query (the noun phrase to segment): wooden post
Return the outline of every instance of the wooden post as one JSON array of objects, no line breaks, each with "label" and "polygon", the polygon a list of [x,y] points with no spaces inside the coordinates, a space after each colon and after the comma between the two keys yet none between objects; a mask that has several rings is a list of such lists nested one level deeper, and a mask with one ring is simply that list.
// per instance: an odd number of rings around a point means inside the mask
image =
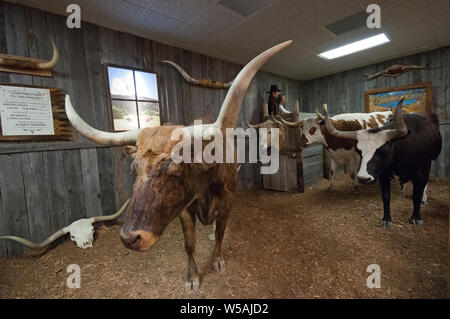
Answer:
[{"label": "wooden post", "polygon": [[300,113],[299,108],[299,103],[297,99],[295,105],[294,110],[294,114],[296,117],[297,118],[298,118]]},{"label": "wooden post", "polygon": [[264,114],[264,118],[268,117],[269,113],[268,115],[268,104],[264,104],[263,109]]}]

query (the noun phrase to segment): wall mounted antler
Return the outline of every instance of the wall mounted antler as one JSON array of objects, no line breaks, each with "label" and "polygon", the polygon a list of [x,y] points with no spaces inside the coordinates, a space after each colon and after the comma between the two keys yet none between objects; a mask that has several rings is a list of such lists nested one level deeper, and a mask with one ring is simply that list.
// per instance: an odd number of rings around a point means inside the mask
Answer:
[{"label": "wall mounted antler", "polygon": [[187,82],[191,84],[207,88],[218,89],[226,89],[231,87],[233,81],[227,82],[226,83],[207,79],[197,79],[193,78],[180,66],[174,62],[167,60],[162,60],[163,63],[166,63],[171,65],[176,68]]},{"label": "wall mounted antler", "polygon": [[51,40],[53,48],[53,58],[49,61],[31,58],[25,57],[21,57],[10,55],[4,54],[0,54],[0,71],[14,73],[26,74],[42,76],[46,76],[50,77],[52,69],[58,61],[59,57],[59,53],[53,40]]},{"label": "wall mounted antler", "polygon": [[394,78],[399,76],[413,69],[423,69],[428,67],[431,63],[431,61],[424,66],[418,65],[414,65],[396,64],[387,68],[384,70],[368,76],[364,75],[364,77],[365,77],[369,80],[373,79],[379,76],[394,77]]},{"label": "wall mounted antler", "polygon": [[77,246],[84,249],[85,248],[92,247],[93,237],[95,230],[93,226],[94,223],[114,220],[121,215],[128,205],[130,200],[129,198],[126,202],[115,214],[106,216],[100,216],[81,219],[74,222],[68,226],[61,229],[39,244],[34,243],[26,239],[14,236],[0,236],[0,239],[6,239],[15,241],[34,250],[41,250],[47,247],[57,239],[66,234],[69,233],[72,240],[76,242]]}]

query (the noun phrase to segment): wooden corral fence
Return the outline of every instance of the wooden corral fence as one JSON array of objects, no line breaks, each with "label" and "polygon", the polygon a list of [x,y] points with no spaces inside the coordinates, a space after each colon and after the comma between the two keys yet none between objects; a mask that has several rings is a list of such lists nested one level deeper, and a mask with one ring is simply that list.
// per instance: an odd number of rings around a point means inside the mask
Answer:
[{"label": "wooden corral fence", "polygon": [[[263,185],[264,189],[289,192],[298,192],[303,193],[306,186],[310,186],[323,178],[323,148],[322,144],[314,144],[302,149],[300,145],[301,135],[302,132],[300,127],[287,127],[287,134],[285,143],[285,147],[280,150],[279,172],[271,175],[263,175]],[[317,116],[314,113],[300,113],[301,119],[306,119]],[[293,118],[287,120],[294,121],[297,119]]]}]

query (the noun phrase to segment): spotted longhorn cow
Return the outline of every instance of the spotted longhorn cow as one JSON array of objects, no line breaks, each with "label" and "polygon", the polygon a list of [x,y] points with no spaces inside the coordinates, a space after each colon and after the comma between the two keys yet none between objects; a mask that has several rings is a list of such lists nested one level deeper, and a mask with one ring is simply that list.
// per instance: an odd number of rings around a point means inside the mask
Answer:
[{"label": "spotted longhorn cow", "polygon": [[[129,250],[146,251],[156,244],[167,226],[174,218],[179,217],[182,225],[188,262],[187,280],[185,286],[187,290],[197,290],[200,284],[200,277],[194,257],[196,244],[195,225],[197,219],[203,224],[211,224],[215,222],[215,245],[213,255],[213,265],[216,271],[223,271],[225,263],[221,251],[222,242],[230,211],[232,196],[237,187],[237,163],[177,163],[172,156],[174,146],[184,140],[183,136],[173,137],[174,130],[180,130],[195,139],[206,139],[218,132],[227,137],[226,128],[235,128],[243,99],[253,77],[269,58],[289,45],[293,41],[287,41],[265,51],[252,60],[242,69],[233,82],[226,96],[217,119],[214,123],[190,126],[179,126],[167,125],[117,133],[102,132],[88,125],[75,111],[67,95],[66,100],[66,112],[73,127],[88,139],[101,144],[112,145],[129,145],[126,149],[134,158],[134,166],[136,178],[128,211],[125,215],[125,220],[120,232],[121,241]],[[190,147],[195,148],[191,139]]]},{"label": "spotted longhorn cow", "polygon": [[[329,192],[333,189],[334,181],[338,165],[346,165],[350,176],[353,182],[354,191],[358,191],[357,184],[356,173],[358,169],[360,161],[360,157],[355,148],[356,144],[354,141],[333,136],[327,132],[324,123],[324,116],[317,111],[317,117],[304,120],[301,141],[302,147],[317,142],[322,143],[324,147],[330,154],[330,183],[328,188]],[[386,112],[360,113],[346,113],[333,116],[330,120],[337,129],[344,131],[355,131],[370,128],[376,128],[384,125],[392,114],[391,110]]]}]

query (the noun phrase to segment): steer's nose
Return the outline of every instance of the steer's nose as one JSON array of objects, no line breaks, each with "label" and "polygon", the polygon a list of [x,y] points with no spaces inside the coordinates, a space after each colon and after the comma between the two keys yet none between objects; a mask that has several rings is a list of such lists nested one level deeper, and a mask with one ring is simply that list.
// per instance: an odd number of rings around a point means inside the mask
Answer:
[{"label": "steer's nose", "polygon": [[129,232],[125,233],[121,229],[120,236],[121,240],[125,247],[126,247],[130,249],[137,249],[141,240],[141,236],[137,233],[132,232],[134,233]]},{"label": "steer's nose", "polygon": [[372,184],[375,180],[374,178],[370,176],[366,177],[358,176],[358,181],[362,184],[369,185],[367,184]]},{"label": "steer's nose", "polygon": [[125,231],[122,227],[120,234],[121,240],[125,247],[133,250],[144,251],[149,249],[159,240],[159,236],[155,235],[154,233],[142,230],[132,231]]}]

